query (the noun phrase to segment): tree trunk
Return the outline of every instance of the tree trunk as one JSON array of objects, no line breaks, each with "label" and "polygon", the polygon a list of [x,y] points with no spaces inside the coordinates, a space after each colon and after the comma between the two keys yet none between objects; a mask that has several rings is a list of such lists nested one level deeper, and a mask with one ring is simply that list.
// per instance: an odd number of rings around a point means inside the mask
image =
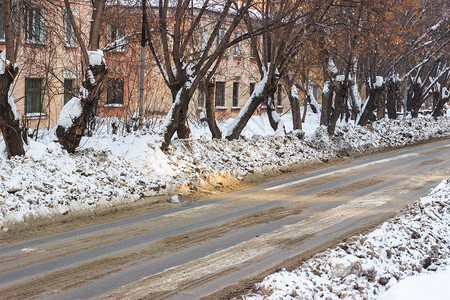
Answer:
[{"label": "tree trunk", "polygon": [[206,111],[207,123],[213,138],[217,139],[221,139],[222,137],[222,133],[217,123],[215,118],[214,101],[214,88],[215,86],[213,82],[207,82],[205,83],[204,84],[204,88],[206,92],[205,95],[205,107]]},{"label": "tree trunk", "polygon": [[417,83],[413,83],[410,88],[412,88],[412,96],[410,100],[411,102],[411,115],[413,118],[417,118],[421,106],[423,102],[423,100],[421,96],[422,94],[422,90],[421,85]]},{"label": "tree trunk", "polygon": [[259,95],[252,98],[249,103],[245,105],[243,109],[235,120],[236,124],[233,123],[230,128],[225,137],[225,138],[229,140],[238,139],[242,131],[245,127],[253,114],[260,104],[264,101],[265,97],[263,95]]},{"label": "tree trunk", "polygon": [[[104,79],[107,73],[106,65],[102,64],[100,65],[90,66],[85,75],[85,79],[83,82],[83,86],[88,92],[87,97],[82,97],[81,102],[82,110],[81,115],[72,121],[72,126],[68,128],[58,125],[56,132],[59,143],[69,152],[73,153],[78,147],[91,118],[93,117],[93,113],[97,106],[102,90]],[[91,70],[95,79],[95,83],[91,83],[88,73]]]},{"label": "tree trunk", "polygon": [[23,155],[25,154],[23,141],[19,125],[19,120],[14,113],[12,105],[15,105],[9,103],[9,92],[10,86],[18,72],[18,68],[15,68],[12,63],[5,66],[5,73],[0,76],[0,127],[6,147],[8,158],[18,155]]},{"label": "tree trunk", "polygon": [[190,137],[191,131],[189,127],[187,115],[188,113],[189,100],[185,99],[187,100],[182,101],[183,104],[180,111],[180,115],[178,120],[177,133],[178,138],[183,139],[187,139]]},{"label": "tree trunk", "polygon": [[164,140],[161,146],[161,150],[164,151],[167,149],[174,134],[176,132],[179,125],[180,113],[182,109],[183,104],[182,100],[188,96],[189,91],[182,87],[178,92],[175,100],[165,119],[163,126],[163,134]]},{"label": "tree trunk", "polygon": [[301,115],[300,110],[300,106],[298,94],[296,87],[293,84],[289,90],[289,101],[290,103],[293,122],[293,130],[301,130],[302,128]]},{"label": "tree trunk", "polygon": [[353,79],[350,83],[349,91],[351,91],[349,93],[351,101],[351,120],[356,120],[358,116],[360,113],[360,102],[357,84]]},{"label": "tree trunk", "polygon": [[389,119],[396,119],[397,117],[397,109],[398,95],[399,87],[398,83],[393,81],[394,80],[389,80],[387,83],[386,87],[387,91],[386,99],[387,109]]},{"label": "tree trunk", "polygon": [[377,119],[383,119],[385,117],[386,103],[384,97],[381,97],[381,94],[380,97],[378,97],[376,105],[377,109]]},{"label": "tree trunk", "polygon": [[347,84],[345,83],[340,83],[338,88],[336,92],[334,109],[329,120],[328,128],[328,133],[331,137],[334,133],[336,125],[338,119],[341,114],[345,99],[346,99],[347,95]]},{"label": "tree trunk", "polygon": [[367,124],[369,120],[374,119],[375,119],[374,112],[376,108],[377,99],[381,96],[383,89],[384,85],[380,86],[382,87],[379,87],[369,90],[369,97],[359,120],[358,125],[363,126]]},{"label": "tree trunk", "polygon": [[275,113],[275,110],[273,102],[274,96],[274,94],[271,94],[271,95],[267,97],[266,105],[267,109],[267,113],[270,125],[275,132],[278,128],[278,122],[276,121],[276,117],[274,117],[273,113]]},{"label": "tree trunk", "polygon": [[[311,110],[314,114],[317,114],[319,111],[317,100],[316,98],[315,100],[314,93],[313,95],[312,91],[308,91],[307,100],[308,104],[309,103]],[[306,106],[305,107],[306,109]]]},{"label": "tree trunk", "polygon": [[[437,103],[435,107],[434,108],[432,115],[434,119],[437,119],[438,117],[443,115],[443,109],[444,105],[448,100],[449,102],[449,97],[442,97],[442,93],[440,92],[436,92],[432,94],[438,94],[439,100],[438,98]],[[448,93],[447,96],[449,95]]]},{"label": "tree trunk", "polygon": [[304,123],[306,119],[306,115],[307,111],[308,103],[311,103],[311,100],[309,95],[307,92],[305,99],[304,98],[303,109],[304,107],[302,118],[302,123]]},{"label": "tree trunk", "polygon": [[333,85],[330,81],[326,81],[324,85],[324,90],[322,100],[322,109],[321,114],[320,125],[324,125],[324,126],[328,127],[329,122],[332,108],[332,102],[334,90],[334,83]]}]

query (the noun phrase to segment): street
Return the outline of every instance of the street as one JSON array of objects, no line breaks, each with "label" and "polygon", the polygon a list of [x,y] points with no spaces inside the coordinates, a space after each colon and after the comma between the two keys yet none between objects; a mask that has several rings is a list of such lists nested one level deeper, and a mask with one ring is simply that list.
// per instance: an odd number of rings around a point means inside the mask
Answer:
[{"label": "street", "polygon": [[320,169],[302,174],[286,173],[269,181],[233,192],[187,203],[171,204],[162,209],[102,224],[76,229],[24,241],[3,242],[0,251],[0,299],[40,298],[44,299],[83,299],[90,298],[113,299],[215,299],[228,298],[243,292],[266,275],[282,267],[292,268],[297,266],[305,259],[353,235],[367,230],[394,215],[398,210],[422,196],[450,174],[450,142],[446,140],[345,161],[334,165],[323,164]]}]

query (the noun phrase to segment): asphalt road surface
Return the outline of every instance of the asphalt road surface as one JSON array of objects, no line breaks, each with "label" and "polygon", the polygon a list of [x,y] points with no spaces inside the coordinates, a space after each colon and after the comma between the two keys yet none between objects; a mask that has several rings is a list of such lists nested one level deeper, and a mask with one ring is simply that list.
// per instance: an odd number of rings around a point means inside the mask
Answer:
[{"label": "asphalt road surface", "polygon": [[273,181],[219,196],[188,203],[173,204],[164,209],[84,228],[81,224],[74,230],[18,242],[3,242],[0,251],[0,299],[82,299],[93,298],[116,299],[223,299],[244,292],[265,275],[282,267],[292,268],[299,265],[302,260],[357,233],[363,232],[390,217],[401,208],[424,195],[439,182],[450,175],[450,141],[441,141],[433,143],[352,160],[332,166],[325,164],[320,169],[300,175],[286,174]]}]

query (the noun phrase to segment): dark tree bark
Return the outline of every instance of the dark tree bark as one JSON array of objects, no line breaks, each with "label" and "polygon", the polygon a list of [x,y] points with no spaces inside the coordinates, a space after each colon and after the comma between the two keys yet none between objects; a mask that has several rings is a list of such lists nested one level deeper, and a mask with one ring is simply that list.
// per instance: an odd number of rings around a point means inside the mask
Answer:
[{"label": "dark tree bark", "polygon": [[338,86],[335,97],[335,107],[331,115],[327,130],[330,136],[334,135],[334,133],[336,125],[338,119],[341,114],[344,102],[346,100],[347,94],[347,84],[346,82],[342,82],[338,84]]},{"label": "dark tree bark", "polygon": [[214,104],[214,96],[215,86],[213,82],[209,81],[204,83],[203,83],[205,91],[205,107],[207,120],[206,120],[209,128],[212,135],[212,138],[219,139],[223,138],[222,137],[222,133],[216,121],[215,115]]},{"label": "dark tree bark", "polygon": [[400,99],[399,98],[399,83],[391,79],[387,81],[386,86],[386,105],[389,119],[396,119],[397,117],[397,104]]},{"label": "dark tree bark", "polygon": [[369,97],[367,101],[368,101],[363,112],[362,113],[358,123],[358,125],[363,126],[367,125],[367,124],[370,120],[374,120],[375,118],[374,112],[376,108],[376,104],[383,91],[384,85],[384,84],[379,87],[375,87],[375,88],[369,90]]},{"label": "dark tree bark", "polygon": [[83,82],[83,87],[87,89],[88,93],[88,97],[82,97],[81,100],[82,111],[81,115],[72,122],[72,126],[68,128],[59,125],[56,130],[59,143],[69,152],[73,153],[79,146],[81,140],[84,135],[89,123],[93,116],[101,94],[104,78],[107,72],[106,66],[104,64],[96,66],[91,66],[90,69],[94,75],[96,82],[94,85],[90,82],[88,74]]},{"label": "dark tree bark", "polygon": [[278,128],[278,123],[275,119],[273,115],[273,114],[275,111],[274,103],[273,98],[274,100],[274,94],[271,94],[267,99],[266,104],[269,123],[273,130],[276,131]]},{"label": "dark tree bark", "polygon": [[415,82],[410,85],[411,92],[410,105],[411,111],[411,115],[413,118],[417,118],[419,113],[419,110],[423,102],[422,99],[422,94],[423,90],[421,85],[419,83]]},{"label": "dark tree bark", "polygon": [[[64,0],[65,8],[81,51],[84,62],[87,67],[84,75],[84,79],[82,84],[88,93],[87,97],[82,97],[81,100],[82,111],[80,116],[72,120],[72,126],[68,128],[59,125],[56,130],[59,143],[69,152],[74,152],[80,143],[81,139],[84,135],[89,123],[92,118],[97,107],[102,90],[104,79],[107,73],[106,65],[103,62],[99,65],[91,65],[87,49],[81,36],[81,32],[71,10],[69,0]],[[99,34],[106,0],[94,0],[93,7],[92,20],[90,30],[90,49],[94,50],[98,50]],[[91,73],[94,78],[92,83]]]},{"label": "dark tree bark", "polygon": [[315,103],[312,102],[311,97],[308,92],[307,99],[307,101],[310,106],[311,110],[314,114],[317,114],[319,112],[319,108],[317,107],[316,107]]},{"label": "dark tree bark", "polygon": [[239,121],[236,125],[237,126],[232,126],[232,128],[231,132],[227,132],[226,139],[230,140],[237,139],[238,139],[242,131],[243,130],[256,109],[267,97],[263,94],[268,94],[263,92],[263,93],[254,97],[252,97],[246,105],[246,109],[242,115],[240,115],[241,117]]},{"label": "dark tree bark", "polygon": [[12,156],[23,155],[25,154],[23,141],[19,124],[19,119],[16,119],[11,106],[8,100],[9,96],[9,89],[14,79],[18,72],[18,68],[14,68],[14,67],[11,63],[5,67],[5,73],[0,76],[0,127],[6,147],[8,158],[11,158]]},{"label": "dark tree bark", "polygon": [[328,127],[331,114],[332,110],[332,104],[334,91],[335,87],[333,83],[331,81],[327,81],[325,84],[324,90],[322,98],[322,109],[321,114],[320,125],[324,125],[324,126]]},{"label": "dark tree bark", "polygon": [[[437,102],[435,107],[434,108],[432,115],[434,119],[437,119],[438,117],[443,115],[443,110],[445,103],[449,101],[449,94],[447,94],[447,97],[439,97],[439,99]],[[442,96],[442,93],[440,93],[438,92],[441,96]],[[437,92],[433,93],[436,94],[436,93]]]},{"label": "dark tree bark", "polygon": [[297,93],[293,93],[293,89],[297,90],[295,86],[291,86],[288,93],[289,97],[289,101],[290,103],[292,116],[293,122],[293,130],[301,130],[302,128],[301,116],[300,111],[300,102],[298,96],[298,91]]},{"label": "dark tree bark", "polygon": [[178,138],[182,139],[186,139],[190,137],[191,131],[189,127],[188,120],[187,118],[189,101],[188,100],[184,100],[180,112],[177,129],[177,134]]},{"label": "dark tree bark", "polygon": [[377,101],[376,105],[377,109],[377,119],[383,119],[385,117],[386,103],[384,97],[380,96]]},{"label": "dark tree bark", "polygon": [[[5,67],[4,74],[0,75],[0,128],[9,158],[13,156],[25,154],[24,148],[24,144],[20,130],[19,121],[14,114],[13,109],[15,110],[14,103],[9,103],[9,93],[10,87],[18,73],[18,69],[15,65],[18,46],[18,38],[14,36],[14,33],[12,21],[12,15],[11,2],[8,0],[3,1],[1,10],[3,21],[5,40],[5,49],[6,53],[3,53],[5,61]],[[18,29],[18,33],[20,37],[20,31],[21,23],[17,25]]]}]

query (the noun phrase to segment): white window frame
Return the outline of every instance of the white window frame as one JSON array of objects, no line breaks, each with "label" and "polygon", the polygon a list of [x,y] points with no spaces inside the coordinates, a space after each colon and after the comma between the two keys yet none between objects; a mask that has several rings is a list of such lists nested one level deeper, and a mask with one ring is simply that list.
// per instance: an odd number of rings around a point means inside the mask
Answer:
[{"label": "white window frame", "polygon": [[[236,57],[240,57],[241,55],[241,47],[240,42],[239,42],[235,44],[233,48],[233,55]],[[234,33],[234,37],[235,39],[241,36],[241,34],[240,30],[236,30]]]},{"label": "white window frame", "polygon": [[[110,24],[108,24],[107,27],[107,31],[109,44],[111,44],[125,37],[125,30],[120,26],[113,26]],[[111,50],[111,51],[118,52],[124,52],[125,50],[124,45],[120,46],[119,46]],[[112,36],[115,35],[115,38]]]},{"label": "white window frame", "polygon": [[[70,22],[67,12],[65,12],[64,15],[64,43],[65,47],[70,48],[76,48],[77,46],[75,34],[74,30]],[[77,19],[77,12],[75,8],[71,8],[73,16],[74,16],[75,20]]]},{"label": "white window frame", "polygon": [[204,52],[207,46],[206,28],[203,26],[202,25],[199,29],[199,51]]},{"label": "white window frame", "polygon": [[[30,44],[45,45],[46,35],[46,28],[45,23],[46,15],[46,11],[44,7],[33,5],[26,5],[25,22],[25,43]],[[29,22],[33,22],[30,24]]]}]

